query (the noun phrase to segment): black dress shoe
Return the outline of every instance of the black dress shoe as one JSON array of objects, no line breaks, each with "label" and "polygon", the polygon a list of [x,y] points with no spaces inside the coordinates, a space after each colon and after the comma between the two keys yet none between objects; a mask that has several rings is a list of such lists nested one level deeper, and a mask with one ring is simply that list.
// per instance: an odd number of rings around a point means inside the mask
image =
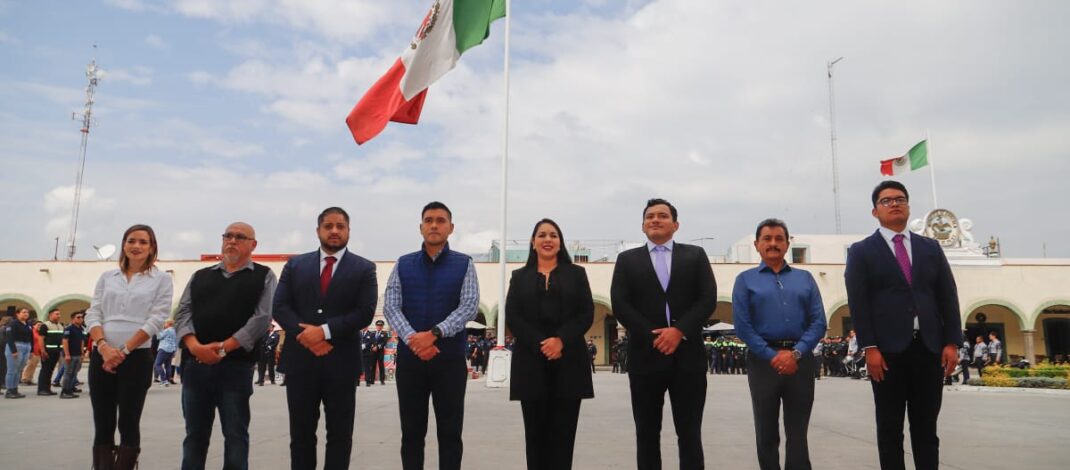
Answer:
[{"label": "black dress shoe", "polygon": [[17,389],[8,389],[6,392],[4,397],[7,399],[14,399],[23,398],[26,396],[23,394],[19,393]]},{"label": "black dress shoe", "polygon": [[37,393],[38,396],[53,396],[58,394],[49,390],[39,390]]},{"label": "black dress shoe", "polygon": [[73,389],[74,393],[81,393],[84,391],[81,388],[77,387],[76,387]]},{"label": "black dress shoe", "polygon": [[59,395],[61,399],[68,399],[79,398],[79,395],[73,393],[63,392]]}]

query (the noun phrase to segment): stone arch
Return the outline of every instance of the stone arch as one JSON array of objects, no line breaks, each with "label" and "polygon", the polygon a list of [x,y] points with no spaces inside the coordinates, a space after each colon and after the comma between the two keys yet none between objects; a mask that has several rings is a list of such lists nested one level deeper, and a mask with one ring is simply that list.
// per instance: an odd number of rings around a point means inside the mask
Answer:
[{"label": "stone arch", "polygon": [[11,293],[4,294],[0,294],[0,315],[6,314],[8,306],[12,306],[16,308],[16,310],[24,307],[31,309],[31,315],[42,311],[39,306],[33,298],[21,294]]},{"label": "stone arch", "polygon": [[[1014,360],[1027,355],[1025,334],[1023,331],[1029,329],[1025,324],[1026,316],[1018,306],[1004,299],[992,298],[974,301],[964,311],[962,317],[963,322],[961,326],[966,332],[966,340],[973,345],[975,336],[981,335],[987,343],[989,332],[996,331],[1003,344],[1003,360]],[[985,324],[981,325],[977,320],[977,315],[982,311],[987,318]]]},{"label": "stone arch", "polygon": [[[1065,312],[1070,310],[1070,299],[1055,299],[1040,304],[1033,312],[1032,331],[1025,332],[1027,343],[1027,356],[1031,345],[1032,357],[1028,357],[1031,361],[1039,362],[1039,360],[1057,361],[1070,359],[1070,319]],[[1031,338],[1032,344],[1028,343]]]},{"label": "stone arch", "polygon": [[706,326],[718,323],[724,323],[733,324],[734,321],[733,316],[732,301],[731,297],[723,296],[718,296],[717,302],[715,308],[706,321]]},{"label": "stone arch", "polygon": [[91,304],[92,298],[83,294],[70,294],[58,297],[48,302],[45,306],[44,313],[46,313],[54,308],[59,308],[61,313],[60,321],[65,324],[69,324],[71,315],[75,312],[87,310]]},{"label": "stone arch", "polygon": [[826,311],[827,317],[827,336],[832,337],[840,336],[845,337],[849,335],[849,330],[853,328],[853,323],[847,299],[843,299],[832,304],[829,310]]},{"label": "stone arch", "polygon": [[1026,329],[1027,322],[1027,317],[1019,307],[1007,300],[996,298],[986,298],[971,303],[970,306],[961,313],[961,317],[964,323],[968,323],[971,315],[979,309],[988,305],[994,305],[1002,307],[1013,313],[1018,321],[1018,325],[1020,329]]},{"label": "stone arch", "polygon": [[619,326],[613,314],[609,299],[602,296],[594,295],[594,316],[591,326],[585,334],[585,338],[593,341],[597,349],[595,364],[606,365],[610,363],[610,352],[619,335]]}]

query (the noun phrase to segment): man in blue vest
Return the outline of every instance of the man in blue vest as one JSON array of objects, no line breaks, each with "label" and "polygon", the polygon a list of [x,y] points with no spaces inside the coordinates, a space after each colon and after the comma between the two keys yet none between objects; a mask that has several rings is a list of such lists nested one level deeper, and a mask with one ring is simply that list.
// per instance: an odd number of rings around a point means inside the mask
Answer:
[{"label": "man in blue vest", "polygon": [[423,243],[421,250],[400,257],[389,278],[385,293],[384,314],[401,341],[397,353],[396,377],[402,432],[401,456],[403,469],[408,470],[423,469],[429,398],[433,399],[436,418],[440,469],[460,469],[463,449],[462,434],[467,368],[465,353],[465,324],[477,315],[479,292],[474,265],[469,256],[449,250],[448,239],[454,228],[451,211],[442,202],[431,202],[423,208],[420,227]]}]

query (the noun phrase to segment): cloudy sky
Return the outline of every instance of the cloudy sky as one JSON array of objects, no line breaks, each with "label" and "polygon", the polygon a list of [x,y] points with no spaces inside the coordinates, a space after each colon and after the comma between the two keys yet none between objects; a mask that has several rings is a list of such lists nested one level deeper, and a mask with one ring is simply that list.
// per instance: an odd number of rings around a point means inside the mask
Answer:
[{"label": "cloudy sky", "polygon": [[[864,233],[874,230],[868,192],[880,180],[878,160],[901,154],[930,132],[940,205],[974,221],[977,239],[999,236],[1009,257],[1070,257],[1065,193],[1070,172],[1070,29],[1070,3],[1059,1],[782,2],[670,0],[514,0],[508,237],[526,238],[538,217],[555,217],[569,239],[639,240],[642,204],[653,195],[670,199],[681,209],[680,241],[700,239],[710,253],[722,253],[764,217],[781,216],[796,233],[835,233],[826,61],[845,56],[835,69],[843,232]],[[387,260],[417,248],[419,209],[429,199],[447,202],[456,216],[455,248],[483,253],[498,234],[501,141],[503,21],[495,24],[488,42],[466,53],[458,67],[431,88],[420,126],[391,125],[372,142],[358,148],[343,123],[347,112],[406,46],[432,0],[102,0],[55,3],[0,0],[0,201],[5,227],[0,232],[0,259],[51,259],[56,236],[63,245],[69,226],[80,134],[70,114],[82,108],[85,64],[94,56],[106,74],[98,90],[85,174],[77,259],[92,259],[92,245],[115,244],[130,223],[149,223],[157,229],[164,258],[189,258],[219,251],[218,236],[229,221],[244,220],[257,227],[260,253],[293,253],[315,249],[315,214],[328,205],[343,205],[354,217],[351,247],[372,259]],[[901,178],[912,191],[915,217],[933,208],[928,168]]]}]

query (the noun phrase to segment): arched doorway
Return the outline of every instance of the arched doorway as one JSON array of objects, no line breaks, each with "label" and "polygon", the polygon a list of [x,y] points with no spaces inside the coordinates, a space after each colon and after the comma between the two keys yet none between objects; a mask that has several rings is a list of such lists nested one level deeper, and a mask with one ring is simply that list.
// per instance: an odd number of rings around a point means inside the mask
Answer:
[{"label": "arched doorway", "polygon": [[996,332],[997,336],[1003,343],[1003,362],[1019,360],[1025,356],[1025,344],[1023,331],[1024,317],[1016,306],[1007,302],[999,300],[990,300],[975,303],[966,310],[965,323],[965,338],[970,344],[974,344],[977,336],[982,336],[985,342],[989,342],[989,332]]},{"label": "arched doorway", "polygon": [[733,324],[733,314],[732,303],[728,300],[723,300],[719,299],[717,303],[714,311],[709,317],[706,323],[706,326],[711,326],[720,323]]},{"label": "arched doorway", "polygon": [[853,328],[853,322],[850,313],[849,307],[845,302],[843,304],[835,308],[829,317],[827,323],[828,332],[826,336],[833,337],[846,337]]},{"label": "arched doorway", "polygon": [[612,315],[612,310],[607,303],[596,299],[594,303],[594,318],[591,326],[585,334],[585,339],[593,341],[597,349],[597,353],[595,359],[595,364],[600,365],[605,365],[609,364],[610,352],[618,337],[618,331],[616,319]]},{"label": "arched doorway", "polygon": [[1064,362],[1070,360],[1070,300],[1063,303],[1054,303],[1041,307],[1034,323],[1035,358],[1029,358],[1037,361],[1046,360],[1053,362]]},{"label": "arched doorway", "polygon": [[0,294],[0,316],[6,315],[10,316],[16,314],[14,313],[23,308],[28,308],[31,313],[31,318],[35,318],[40,310],[36,303],[30,297],[17,294]]},{"label": "arched doorway", "polygon": [[71,315],[76,312],[85,312],[89,307],[92,299],[87,296],[79,294],[72,294],[59,297],[47,303],[44,312],[45,314],[54,308],[60,309],[60,322],[64,324],[69,324]]}]

